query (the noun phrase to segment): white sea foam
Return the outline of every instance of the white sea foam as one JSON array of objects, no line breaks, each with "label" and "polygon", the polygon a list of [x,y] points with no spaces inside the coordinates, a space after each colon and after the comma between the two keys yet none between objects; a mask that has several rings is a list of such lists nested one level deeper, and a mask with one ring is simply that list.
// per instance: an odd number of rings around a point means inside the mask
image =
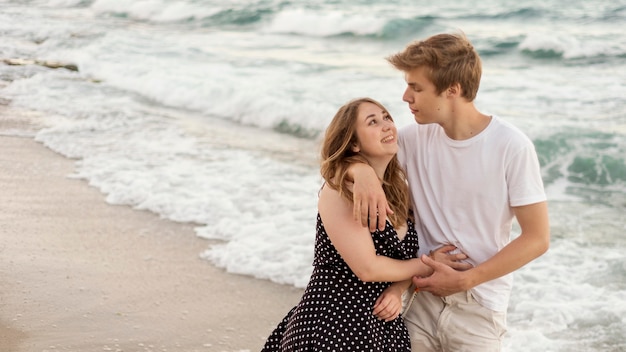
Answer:
[{"label": "white sea foam", "polygon": [[97,14],[106,14],[110,13],[119,14],[123,14],[131,18],[141,20],[147,20],[153,22],[172,22],[191,19],[208,17],[217,13],[223,9],[220,7],[209,7],[196,2],[177,1],[173,3],[159,0],[146,0],[130,2],[124,2],[112,0],[97,0],[89,7]]},{"label": "white sea foam", "polygon": [[376,34],[385,26],[385,19],[373,14],[366,16],[362,14],[350,14],[340,10],[330,11],[314,11],[302,9],[291,9],[282,11],[274,17],[271,24],[266,30],[272,33],[288,33],[301,34],[313,36],[326,36],[350,33],[359,35]]}]

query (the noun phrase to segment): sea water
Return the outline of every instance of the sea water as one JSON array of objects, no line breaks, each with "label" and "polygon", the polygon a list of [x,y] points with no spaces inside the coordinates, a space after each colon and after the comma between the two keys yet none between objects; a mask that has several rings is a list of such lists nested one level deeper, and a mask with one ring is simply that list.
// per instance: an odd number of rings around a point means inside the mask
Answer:
[{"label": "sea water", "polygon": [[[367,0],[334,1],[224,0],[48,0],[0,1],[0,59],[44,60],[75,64],[79,70],[53,69],[40,65],[0,65],[0,102],[7,113],[43,127],[32,137],[77,162],[74,176],[101,190],[108,202],[148,210],[174,221],[197,223],[197,235],[212,240],[200,257],[229,271],[304,288],[311,272],[317,196],[321,183],[318,168],[319,137],[339,106],[355,97],[370,96],[384,103],[400,127],[415,122],[402,99],[404,77],[383,59],[408,43],[440,32],[465,32],[483,57],[483,77],[476,104],[483,113],[495,114],[521,128],[536,143],[549,202],[552,239],[549,252],[517,271],[508,315],[509,329],[505,342],[505,351],[626,351],[626,343],[626,47],[626,1],[500,0],[442,2]],[[16,129],[3,133],[25,134]]]}]

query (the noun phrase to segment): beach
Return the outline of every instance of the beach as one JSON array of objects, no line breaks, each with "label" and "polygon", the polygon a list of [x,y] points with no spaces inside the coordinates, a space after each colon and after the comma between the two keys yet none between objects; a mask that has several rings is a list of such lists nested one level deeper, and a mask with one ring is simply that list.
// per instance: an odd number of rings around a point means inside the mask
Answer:
[{"label": "beach", "polygon": [[[551,240],[548,252],[515,272],[507,315],[508,328],[502,352],[626,352],[626,266],[626,98],[626,8],[623,1],[574,1],[570,7],[556,0],[529,3],[501,0],[418,3],[409,0],[311,1],[248,0],[229,2],[218,0],[45,0],[0,2],[0,183],[0,351],[140,351],[145,350],[258,351],[269,333],[299,299],[313,268],[318,191],[323,183],[319,170],[320,140],[338,108],[351,99],[366,96],[383,103],[400,129],[416,122],[404,99],[405,77],[385,59],[413,42],[440,33],[465,33],[482,58],[482,77],[475,103],[479,111],[512,124],[533,140],[549,205]],[[522,230],[514,223],[511,240]]]},{"label": "beach", "polygon": [[82,180],[67,177],[74,169],[73,161],[51,151],[30,137],[0,136],[0,190],[0,229],[0,350],[4,352],[73,351],[258,351],[273,328],[302,295],[302,289],[244,276],[226,273],[198,256],[210,244],[195,235],[193,225],[165,220],[152,213],[106,203],[102,194]]}]

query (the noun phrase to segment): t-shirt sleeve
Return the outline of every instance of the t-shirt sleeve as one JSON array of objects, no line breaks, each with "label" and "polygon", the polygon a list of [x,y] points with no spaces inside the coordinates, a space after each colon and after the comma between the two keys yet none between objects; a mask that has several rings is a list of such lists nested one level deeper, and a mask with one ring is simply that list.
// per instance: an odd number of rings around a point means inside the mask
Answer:
[{"label": "t-shirt sleeve", "polygon": [[534,146],[529,139],[527,144],[512,157],[507,169],[507,180],[509,196],[509,202],[512,207],[528,205],[544,201],[547,199],[542,180],[540,166]]},{"label": "t-shirt sleeve", "polygon": [[407,159],[412,157],[415,149],[416,141],[416,126],[412,125],[408,125],[398,130],[398,159],[402,168],[406,171],[407,165]]}]

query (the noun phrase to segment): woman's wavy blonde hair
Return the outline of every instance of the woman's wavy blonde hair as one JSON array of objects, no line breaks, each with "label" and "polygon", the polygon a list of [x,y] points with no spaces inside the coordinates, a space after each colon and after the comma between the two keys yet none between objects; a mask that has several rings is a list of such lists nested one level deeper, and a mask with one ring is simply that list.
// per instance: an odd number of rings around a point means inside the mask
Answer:
[{"label": "woman's wavy blonde hair", "polygon": [[[353,193],[347,185],[353,181],[347,175],[348,168],[351,164],[360,162],[368,164],[367,160],[358,153],[353,151],[352,147],[357,143],[356,124],[360,105],[367,102],[375,104],[388,113],[386,108],[381,104],[373,99],[365,97],[353,100],[340,107],[326,130],[321,150],[321,175],[331,188],[338,191],[340,195],[351,203],[353,202]],[[402,224],[410,217],[408,187],[405,173],[400,166],[397,156],[394,156],[387,167],[382,182],[382,186],[389,204],[394,213],[388,217],[394,226]]]}]

